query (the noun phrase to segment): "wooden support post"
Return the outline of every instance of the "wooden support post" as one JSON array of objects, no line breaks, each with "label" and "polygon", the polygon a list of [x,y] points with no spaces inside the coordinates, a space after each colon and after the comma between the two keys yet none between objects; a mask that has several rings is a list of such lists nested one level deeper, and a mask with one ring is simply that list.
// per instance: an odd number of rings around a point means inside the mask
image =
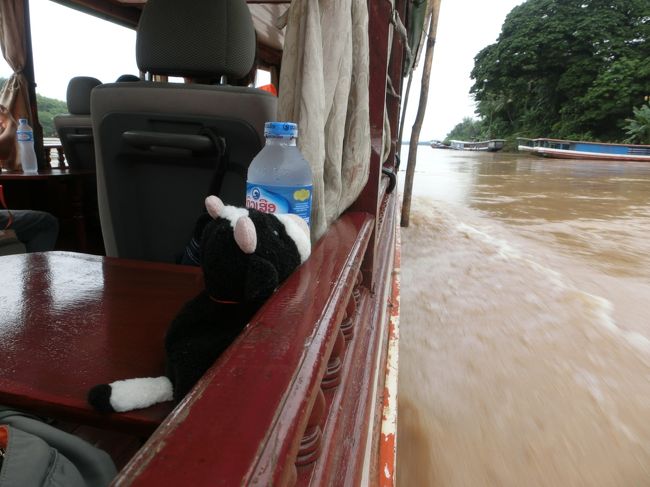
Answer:
[{"label": "wooden support post", "polygon": [[426,111],[433,51],[437,26],[439,2],[434,0],[431,5],[427,17],[429,23],[425,55],[425,62],[423,68],[420,97],[416,119],[414,123],[410,139],[408,160],[405,183],[402,207],[401,222],[401,227],[408,227],[409,223],[413,181],[414,177],[417,155],[418,142],[424,117]]}]

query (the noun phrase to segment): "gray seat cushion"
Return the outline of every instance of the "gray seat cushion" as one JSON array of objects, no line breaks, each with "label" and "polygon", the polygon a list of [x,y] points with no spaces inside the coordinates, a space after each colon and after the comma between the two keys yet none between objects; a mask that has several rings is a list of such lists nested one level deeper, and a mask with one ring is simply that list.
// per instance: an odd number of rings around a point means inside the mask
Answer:
[{"label": "gray seat cushion", "polygon": [[66,96],[67,106],[69,114],[76,115],[90,115],[90,95],[93,88],[101,84],[101,81],[93,77],[81,76],[71,78],[68,84]]},{"label": "gray seat cushion", "polygon": [[[276,117],[277,98],[264,91],[252,88],[143,82],[102,85],[93,91],[91,104],[97,161],[97,178],[100,215],[106,253],[111,256],[175,263],[191,237],[195,221],[203,210],[203,200],[210,194],[216,194],[229,204],[243,206],[245,202],[246,172],[249,164],[264,144],[264,123]],[[175,142],[179,138],[207,140],[207,131],[224,141],[227,152],[225,159],[220,159],[214,149],[193,148],[181,141],[177,146]],[[133,135],[142,139],[153,138],[154,142],[133,143]],[[216,174],[224,170],[218,186],[214,184]]]},{"label": "gray seat cushion", "polygon": [[256,46],[254,25],[246,2],[239,0],[194,0],[183,2],[176,0],[149,0],[141,16],[136,39],[136,60],[140,71],[162,75],[218,79],[222,75],[235,79],[244,77],[250,70],[254,63]]},{"label": "gray seat cushion", "polygon": [[[252,88],[202,84],[142,82],[104,84],[94,89],[91,98],[91,109],[97,159],[97,177],[100,217],[107,255],[156,261],[175,262],[191,239],[195,222],[204,210],[204,198],[210,194],[217,194],[227,204],[241,206],[245,204],[246,175],[249,164],[264,144],[264,123],[276,119],[277,98],[266,92]],[[139,69],[149,75],[167,75],[214,81],[225,77],[235,80],[245,77],[254,65],[256,42],[252,19],[245,0],[194,0],[186,2],[175,0],[149,0],[144,8],[137,33],[136,58]]]},{"label": "gray seat cushion", "polygon": [[[61,141],[68,164],[71,168],[80,169],[95,169],[95,161],[92,128],[92,121],[90,115],[90,100],[92,90],[97,86],[101,85],[101,81],[93,77],[80,76],[70,79],[67,90],[67,105],[69,113],[55,116],[53,120],[55,128]],[[89,189],[95,192],[94,187]]]}]

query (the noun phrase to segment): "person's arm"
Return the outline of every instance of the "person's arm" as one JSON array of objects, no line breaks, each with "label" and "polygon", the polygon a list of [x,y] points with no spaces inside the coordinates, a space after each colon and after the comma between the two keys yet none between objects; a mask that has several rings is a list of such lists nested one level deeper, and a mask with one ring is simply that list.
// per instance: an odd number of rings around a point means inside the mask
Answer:
[{"label": "person's arm", "polygon": [[16,137],[16,129],[17,125],[15,120],[9,111],[4,106],[0,105],[0,159],[4,160],[10,158],[14,150]]}]

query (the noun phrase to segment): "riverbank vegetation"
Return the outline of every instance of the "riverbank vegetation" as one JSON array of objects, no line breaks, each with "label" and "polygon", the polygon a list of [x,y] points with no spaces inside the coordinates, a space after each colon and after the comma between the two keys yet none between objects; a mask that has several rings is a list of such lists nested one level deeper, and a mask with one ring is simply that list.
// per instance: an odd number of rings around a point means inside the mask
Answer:
[{"label": "riverbank vegetation", "polygon": [[497,41],[481,50],[476,56],[471,78],[475,81],[470,91],[476,100],[478,120],[465,120],[456,126],[447,138],[465,138],[471,132],[479,132],[478,138],[549,137],[571,139],[650,143],[650,108],[648,101],[650,90],[650,3],[646,0],[528,0],[512,10],[507,16]]},{"label": "riverbank vegetation", "polygon": [[[66,102],[59,100],[43,96],[37,93],[38,118],[43,130],[43,137],[58,137],[53,121],[54,116],[57,115],[68,113]],[[7,80],[6,78],[0,78],[0,89],[2,88]]]},{"label": "riverbank vegetation", "polygon": [[625,127],[626,133],[628,136],[627,142],[636,143],[650,144],[650,105],[646,104],[639,108],[634,107],[634,118],[626,119],[627,124]]}]

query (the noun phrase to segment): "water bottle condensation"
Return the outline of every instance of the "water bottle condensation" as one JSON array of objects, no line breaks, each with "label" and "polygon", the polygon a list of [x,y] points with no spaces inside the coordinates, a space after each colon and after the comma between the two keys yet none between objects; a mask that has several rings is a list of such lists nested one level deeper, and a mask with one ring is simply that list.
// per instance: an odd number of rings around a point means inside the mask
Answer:
[{"label": "water bottle condensation", "polygon": [[266,122],[265,127],[266,145],[255,157],[248,168],[246,199],[246,206],[267,213],[292,213],[302,217],[309,225],[310,221],[312,194],[312,172],[309,164],[302,155],[296,144],[298,133],[297,124],[286,122]]},{"label": "water bottle condensation", "polygon": [[21,118],[16,131],[17,149],[19,162],[20,162],[24,173],[33,174],[37,173],[38,168],[34,145],[34,137],[32,128],[28,124],[27,119]]}]

